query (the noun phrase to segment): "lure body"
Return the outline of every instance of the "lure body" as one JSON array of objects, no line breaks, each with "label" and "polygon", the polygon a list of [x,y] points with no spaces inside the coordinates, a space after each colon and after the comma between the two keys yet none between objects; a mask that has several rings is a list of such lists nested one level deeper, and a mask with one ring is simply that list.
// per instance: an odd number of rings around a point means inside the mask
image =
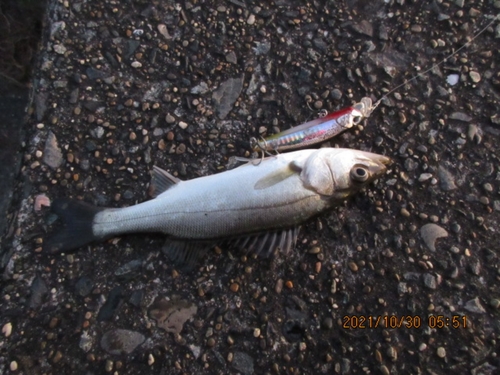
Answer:
[{"label": "lure body", "polygon": [[266,138],[261,140],[254,138],[250,140],[251,146],[254,151],[262,151],[269,152],[273,151],[278,152],[301,148],[323,142],[352,127],[357,124],[364,118],[368,117],[374,108],[370,98],[365,97],[358,103],[346,108],[330,113],[323,117],[318,118]]}]

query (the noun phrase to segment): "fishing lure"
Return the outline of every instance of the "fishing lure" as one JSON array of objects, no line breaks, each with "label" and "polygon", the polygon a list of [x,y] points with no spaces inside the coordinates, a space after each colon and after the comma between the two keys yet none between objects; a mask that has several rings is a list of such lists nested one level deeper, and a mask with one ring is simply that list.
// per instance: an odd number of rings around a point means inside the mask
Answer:
[{"label": "fishing lure", "polygon": [[[271,152],[278,152],[291,150],[308,146],[323,142],[358,124],[362,120],[369,117],[382,101],[399,88],[424,75],[443,63],[451,57],[470,44],[499,18],[498,14],[482,29],[467,42],[455,51],[431,67],[397,86],[388,92],[373,104],[371,99],[367,97],[362,98],[360,102],[346,108],[327,114],[324,116],[270,136],[259,140],[254,137],[250,138],[250,146],[254,152],[262,152],[262,156]],[[238,158],[238,160],[248,160],[243,158]]]},{"label": "fishing lure", "polygon": [[307,146],[324,141],[356,125],[364,118],[368,117],[373,109],[372,100],[367,97],[363,97],[360,102],[346,108],[327,114],[324,116],[289,129],[271,136],[265,139],[257,140],[254,136],[250,140],[250,145],[254,151],[261,151],[265,152],[276,151],[284,151]]}]

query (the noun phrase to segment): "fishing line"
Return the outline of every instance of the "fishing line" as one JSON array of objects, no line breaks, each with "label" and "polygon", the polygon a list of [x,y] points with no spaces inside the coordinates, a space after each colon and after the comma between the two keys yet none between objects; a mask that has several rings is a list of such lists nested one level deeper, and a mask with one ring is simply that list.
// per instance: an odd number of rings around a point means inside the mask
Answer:
[{"label": "fishing line", "polygon": [[405,85],[425,75],[448,60],[449,59],[457,54],[463,49],[468,46],[473,42],[493,24],[500,16],[500,14],[498,14],[484,27],[468,41],[460,47],[455,51],[440,61],[424,71],[420,73],[400,84],[395,87],[381,97],[372,107],[370,113],[365,117],[369,117],[374,110],[376,109],[383,99],[387,98],[389,95]]}]

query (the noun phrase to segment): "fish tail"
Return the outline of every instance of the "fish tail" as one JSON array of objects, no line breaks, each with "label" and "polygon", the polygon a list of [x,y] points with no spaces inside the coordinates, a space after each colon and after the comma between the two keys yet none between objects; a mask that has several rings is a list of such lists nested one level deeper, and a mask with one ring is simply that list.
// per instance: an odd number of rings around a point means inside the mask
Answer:
[{"label": "fish tail", "polygon": [[104,209],[80,201],[63,198],[54,201],[51,206],[51,211],[59,216],[63,223],[61,227],[55,230],[45,242],[44,251],[50,253],[58,253],[64,251],[75,249],[95,241],[103,239],[93,234],[93,223],[95,215]]}]

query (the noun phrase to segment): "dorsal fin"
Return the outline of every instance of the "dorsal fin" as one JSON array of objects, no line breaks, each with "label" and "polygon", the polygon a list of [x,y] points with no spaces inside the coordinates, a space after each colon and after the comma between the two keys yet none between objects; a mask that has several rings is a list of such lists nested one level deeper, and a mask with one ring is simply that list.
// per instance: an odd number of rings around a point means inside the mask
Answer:
[{"label": "dorsal fin", "polygon": [[166,171],[156,166],[153,166],[152,178],[150,188],[150,195],[154,198],[161,194],[173,186],[181,182],[182,181],[172,175]]}]

